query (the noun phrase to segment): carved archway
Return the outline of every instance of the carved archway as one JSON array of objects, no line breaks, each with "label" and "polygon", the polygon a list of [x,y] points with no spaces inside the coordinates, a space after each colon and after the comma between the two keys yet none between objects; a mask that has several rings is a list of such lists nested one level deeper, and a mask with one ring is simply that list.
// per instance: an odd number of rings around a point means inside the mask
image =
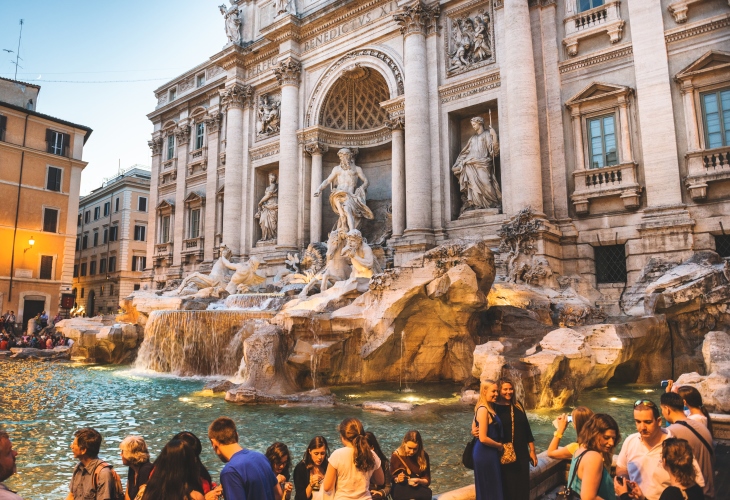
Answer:
[{"label": "carved archway", "polygon": [[391,99],[403,94],[403,70],[400,63],[396,58],[397,56],[387,53],[385,48],[365,48],[349,52],[331,65],[318,80],[310,97],[305,118],[305,127],[310,127],[316,125],[323,125],[319,120],[325,103],[330,95],[333,88],[341,77],[360,68],[374,70],[386,83],[389,95],[386,100]]}]

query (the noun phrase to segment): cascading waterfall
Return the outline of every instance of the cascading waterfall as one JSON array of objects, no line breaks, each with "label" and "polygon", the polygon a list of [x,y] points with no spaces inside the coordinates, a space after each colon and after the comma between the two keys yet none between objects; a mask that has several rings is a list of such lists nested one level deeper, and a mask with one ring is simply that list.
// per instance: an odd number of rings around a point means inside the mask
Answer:
[{"label": "cascading waterfall", "polygon": [[243,346],[243,326],[246,321],[260,318],[269,319],[274,312],[238,311],[155,311],[151,313],[146,326],[145,337],[135,363],[135,368],[150,370],[184,376],[200,375],[205,376],[233,376],[237,373],[242,356]]},{"label": "cascading waterfall", "polygon": [[229,295],[225,300],[225,309],[265,310],[278,311],[290,298],[280,293],[248,293],[244,294],[237,294]]},{"label": "cascading waterfall", "polygon": [[406,345],[405,347],[406,337],[405,330],[402,330],[400,337],[400,363],[399,386],[399,392],[409,393],[414,391],[408,385],[407,375],[407,371],[404,366],[405,360],[405,353]]},{"label": "cascading waterfall", "polygon": [[520,371],[509,365],[508,368],[509,377],[513,384],[514,393],[513,397],[513,401],[517,401],[524,404],[525,400],[525,393],[524,386],[522,380],[522,375]]}]

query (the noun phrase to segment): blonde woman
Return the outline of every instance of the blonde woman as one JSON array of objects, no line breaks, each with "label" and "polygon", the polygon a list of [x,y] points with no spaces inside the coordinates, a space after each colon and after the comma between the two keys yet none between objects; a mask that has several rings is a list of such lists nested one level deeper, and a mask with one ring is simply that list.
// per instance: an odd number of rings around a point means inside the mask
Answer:
[{"label": "blonde woman", "polygon": [[147,483],[152,469],[152,465],[149,460],[150,457],[145,440],[141,436],[135,435],[128,435],[120,444],[121,456],[123,464],[129,467],[128,473],[127,488],[125,495],[125,500],[133,500],[136,496],[141,486]]},{"label": "blonde woman", "polygon": [[474,446],[473,453],[476,494],[476,500],[503,500],[503,493],[500,457],[503,451],[502,438],[502,424],[496,413],[493,405],[497,400],[499,393],[497,382],[490,380],[481,382],[479,399],[475,407],[475,414],[472,424],[472,434],[479,439]]},{"label": "blonde woman", "polygon": [[[567,414],[564,413],[556,418],[554,422],[556,429],[554,436],[547,450],[547,455],[551,458],[561,460],[571,460],[575,452],[579,447],[577,440],[565,446],[560,446],[560,441],[564,434],[569,424]],[[579,436],[584,425],[594,413],[588,407],[580,406],[574,409],[572,413],[572,424],[576,432],[576,436]]]}]

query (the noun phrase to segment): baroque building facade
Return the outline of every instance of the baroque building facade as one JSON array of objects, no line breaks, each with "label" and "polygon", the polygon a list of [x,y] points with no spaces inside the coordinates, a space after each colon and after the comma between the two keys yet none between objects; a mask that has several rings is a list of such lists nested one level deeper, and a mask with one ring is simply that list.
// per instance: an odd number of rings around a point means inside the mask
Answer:
[{"label": "baroque building facade", "polygon": [[283,267],[287,254],[323,240],[338,226],[338,205],[328,186],[319,197],[322,183],[341,162],[340,149],[349,148],[364,176],[356,181],[370,213],[357,222],[363,235],[397,268],[446,239],[481,237],[492,240],[497,250],[501,226],[526,206],[542,221],[534,250],[557,275],[580,275],[603,291],[606,305],[617,304],[622,289],[636,280],[651,257],[679,261],[702,249],[728,255],[730,216],[730,10],[727,0],[450,0],[437,2],[385,0],[294,0],[290,2],[233,0],[230,7],[221,6],[229,43],[207,61],[155,90],[159,105],[148,116],[153,125],[147,278],[159,284],[211,265],[223,242],[238,261],[256,256],[269,278]]},{"label": "baroque building facade", "polygon": [[101,314],[116,314],[120,300],[139,288],[142,275],[147,265],[147,245],[148,233],[150,172],[146,167],[133,166],[108,179],[99,187],[80,199],[77,218],[75,251],[73,270],[73,293],[75,300],[76,312],[91,317]]}]

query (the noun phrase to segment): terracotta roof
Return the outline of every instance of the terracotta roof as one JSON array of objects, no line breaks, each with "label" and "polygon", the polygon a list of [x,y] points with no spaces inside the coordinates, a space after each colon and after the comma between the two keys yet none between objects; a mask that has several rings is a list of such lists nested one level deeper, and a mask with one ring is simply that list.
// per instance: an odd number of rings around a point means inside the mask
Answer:
[{"label": "terracotta roof", "polygon": [[41,86],[34,84],[22,81],[7,78],[1,77],[0,76],[0,80],[9,81],[9,82],[18,83],[27,86],[36,88],[40,90]]}]

